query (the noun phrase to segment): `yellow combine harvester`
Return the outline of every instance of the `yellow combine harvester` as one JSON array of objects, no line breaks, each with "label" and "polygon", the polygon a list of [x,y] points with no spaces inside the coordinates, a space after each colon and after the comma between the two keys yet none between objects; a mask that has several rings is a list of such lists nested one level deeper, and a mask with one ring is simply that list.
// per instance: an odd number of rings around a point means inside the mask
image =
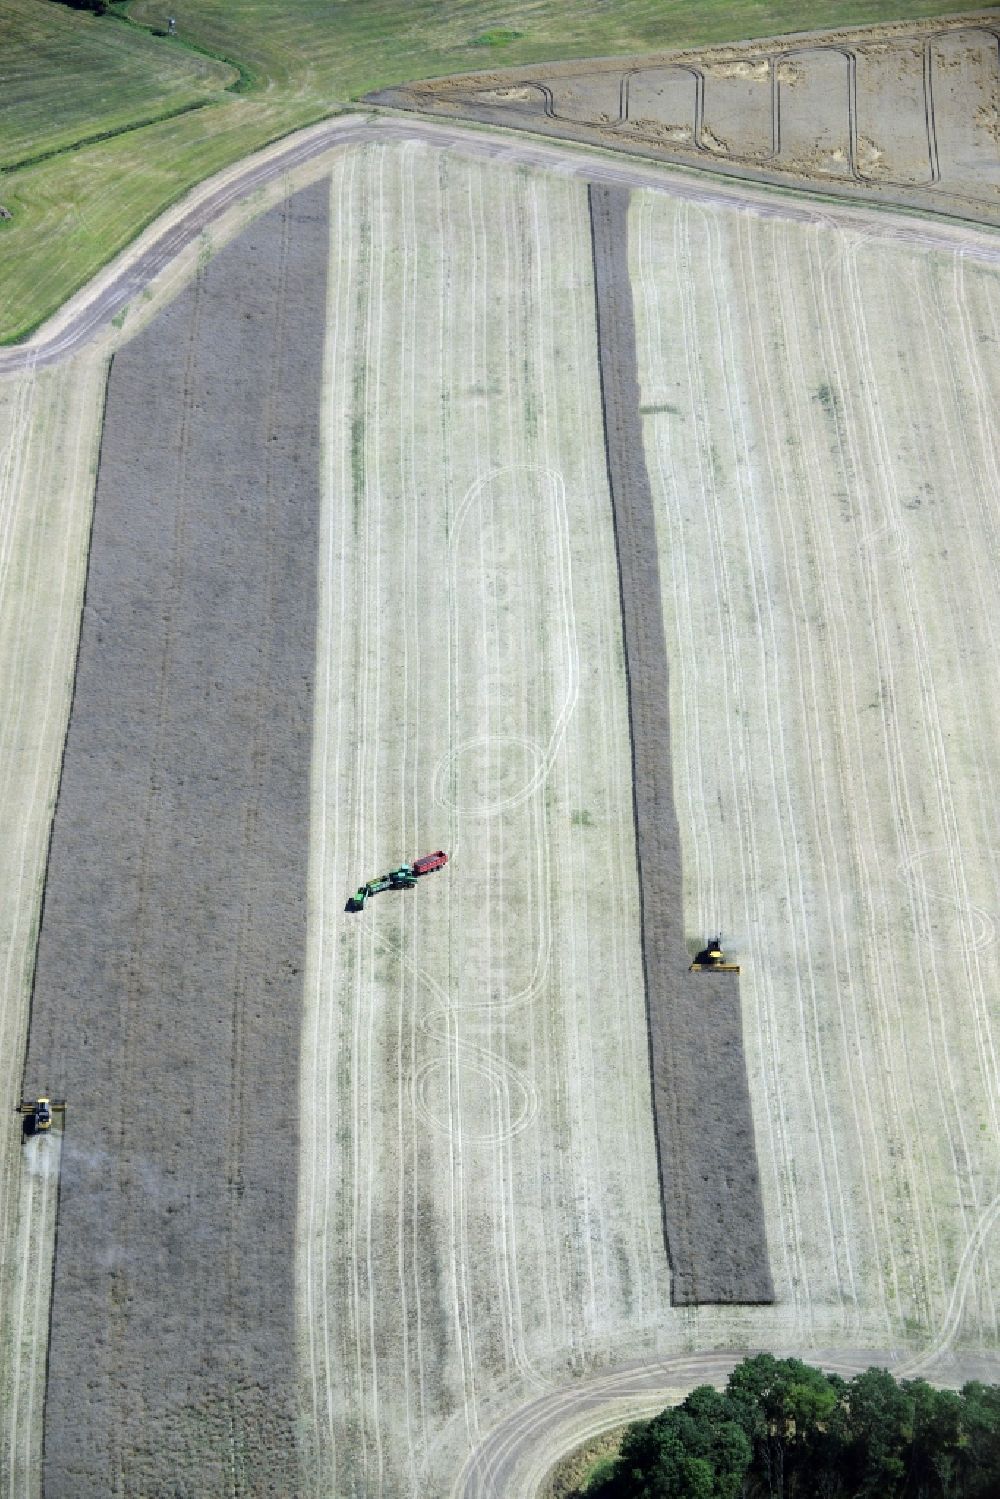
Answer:
[{"label": "yellow combine harvester", "polygon": [[690,967],[689,971],[693,972],[710,971],[740,973],[740,965],[726,962],[724,953],[722,949],[722,937],[721,932],[717,937],[708,941],[705,947],[696,956]]},{"label": "yellow combine harvester", "polygon": [[33,1100],[23,1100],[15,1107],[15,1111],[23,1116],[23,1132],[26,1137],[50,1130],[54,1113],[64,1113],[66,1108],[65,1100],[41,1096]]}]

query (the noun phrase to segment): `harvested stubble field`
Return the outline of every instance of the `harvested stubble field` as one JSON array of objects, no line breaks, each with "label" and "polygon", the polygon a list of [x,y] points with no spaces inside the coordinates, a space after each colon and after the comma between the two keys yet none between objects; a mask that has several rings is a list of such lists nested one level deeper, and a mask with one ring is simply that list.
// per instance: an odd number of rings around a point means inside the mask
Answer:
[{"label": "harvested stubble field", "polygon": [[669,675],[662,610],[655,515],[644,450],[629,253],[629,189],[592,184],[588,194],[594,264],[596,323],[609,488],[615,527],[629,711],[636,847],[653,1107],[665,1232],[675,1306],[705,1303],[764,1303],[773,1300],[744,1058],[738,977],[733,972],[690,975],[683,917],[679,828],[675,809],[670,748]]},{"label": "harvested stubble field", "polygon": [[[859,233],[643,193],[632,200],[629,237],[641,400],[671,678],[671,744],[688,936],[702,938],[719,921],[743,964],[740,990],[775,1306],[674,1308],[661,1230],[649,1068],[619,582],[604,448],[588,197],[583,183],[412,144],[352,148],[331,159],[330,253],[324,372],[291,391],[321,413],[322,462],[297,1219],[293,1237],[301,1492],[323,1495],[525,1494],[532,1489],[505,1461],[532,1432],[584,1436],[652,1397],[618,1366],[712,1348],[905,1349],[942,1378],[996,1355],[997,1075],[989,996],[996,984],[995,703],[980,689],[994,661],[996,325],[997,271],[972,259]],[[439,845],[453,855],[447,869],[350,917],[343,900],[362,877]],[[54,779],[73,661],[44,635],[52,591],[40,594],[38,641],[55,652],[61,718],[46,731],[24,719],[11,751]],[[20,1146],[9,1145],[3,1189],[6,1310],[16,1286]],[[24,589],[0,593],[0,621],[31,605],[66,538],[47,535]],[[11,909],[30,936],[45,853],[42,817]],[[31,470],[7,480],[10,515],[29,526],[42,445],[33,441]],[[65,370],[4,380],[9,408],[87,367],[81,355]],[[726,1356],[671,1364],[666,1384],[718,1374]],[[29,1485],[38,1436],[23,1416],[17,1438]],[[91,474],[72,491],[72,515],[86,516]],[[267,1489],[263,1464],[239,1474],[249,1493]],[[588,1406],[589,1374],[606,1375],[607,1398]],[[488,1468],[467,1459],[498,1428]],[[86,529],[73,542],[78,607]]]},{"label": "harvested stubble field", "polygon": [[[742,979],[765,1199],[781,1308],[772,1319],[806,1340],[863,1337],[889,1343],[943,1333],[996,1349],[997,1247],[970,1259],[997,1207],[996,897],[997,703],[982,687],[995,663],[997,327],[996,273],[956,255],[912,253],[886,239],[687,208],[646,193],[635,203],[632,257],[649,459],[658,511],[668,648],[674,665],[674,765],[684,847],[685,908],[704,923],[718,913],[747,959]],[[718,1337],[716,1318],[702,1310],[693,1320],[702,1347]],[[705,695],[706,670],[720,692]]]},{"label": "harvested stubble field", "polygon": [[[448,877],[347,927],[326,907],[314,923],[303,1110],[328,1121],[304,1146],[301,1321],[314,1416],[316,1483],[358,1493],[447,1492],[461,1453],[505,1407],[622,1357],[720,1345],[996,1348],[989,1228],[997,1195],[995,1058],[988,1007],[993,859],[988,832],[994,705],[979,698],[977,731],[950,676],[960,648],[972,681],[990,662],[989,579],[979,599],[935,593],[916,611],[924,576],[990,570],[991,407],[978,338],[993,338],[994,271],[872,240],[873,283],[858,285],[856,239],[722,210],[704,215],[652,193],[632,210],[641,378],[667,621],[688,933],[723,923],[744,959],[743,1004],[777,1306],[671,1310],[655,1199],[620,653],[605,478],[601,470],[581,192],[569,185],[413,152],[352,157],[334,183],[335,242],[355,247],[332,281],[326,624],[329,675],[320,691],[315,889],[338,893],[402,848],[451,843]],[[953,735],[954,766],[937,759],[926,818],[919,819],[923,714],[931,755]],[[819,533],[793,565],[785,529],[808,499]],[[884,814],[909,779],[910,852]],[[572,583],[565,582],[551,528],[564,503]],[[853,748],[849,766],[818,754],[817,736]],[[905,318],[889,311],[889,288],[913,285]],[[898,541],[925,506],[935,534]],[[415,621],[406,631],[369,628],[388,613]],[[804,383],[800,342],[821,340]],[[946,347],[950,326],[968,343],[967,355]],[[908,402],[891,385],[905,366]]]},{"label": "harvested stubble field", "polygon": [[[311,934],[302,1111],[317,1124],[304,1140],[299,1280],[304,1389],[310,1420],[309,1493],[444,1493],[499,1388],[516,1400],[640,1331],[669,1300],[652,1135],[618,587],[603,443],[586,195],[582,185],[488,168],[434,151],[372,149],[348,155],[333,173],[333,242],[341,247],[331,281],[326,407],[328,504],[322,549]],[[360,918],[343,919],[343,896],[362,876],[426,846],[450,849],[451,864],[411,893],[379,898]]]},{"label": "harvested stubble field", "polygon": [[94,480],[105,371],[104,360],[84,354],[71,365],[0,381],[0,892],[0,1064],[5,1123],[0,1160],[0,1376],[0,1483],[9,1494],[34,1493],[38,1478],[52,1241],[51,1150],[24,1151],[16,1119],[7,1106],[19,1097],[28,1018],[28,1006],[48,841],[68,712],[85,572],[90,496]]}]

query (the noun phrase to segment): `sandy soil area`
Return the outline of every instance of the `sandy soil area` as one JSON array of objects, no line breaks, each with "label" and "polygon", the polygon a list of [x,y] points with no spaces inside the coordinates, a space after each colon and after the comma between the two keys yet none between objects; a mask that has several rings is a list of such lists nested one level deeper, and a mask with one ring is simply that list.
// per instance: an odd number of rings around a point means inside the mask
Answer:
[{"label": "sandy soil area", "polygon": [[63,1145],[44,1428],[45,1491],[77,1495],[295,1492],[293,1285],[288,1271],[296,1205],[298,1047],[305,932],[319,454],[318,416],[328,238],[325,183],[259,220],[113,361],[109,380],[76,684],[49,857],[30,1022],[26,1086],[65,1095],[71,1111]]},{"label": "sandy soil area", "polygon": [[592,235],[598,347],[606,451],[619,571],[629,712],[642,939],[653,1097],[665,1233],[672,1274],[672,1300],[677,1306],[708,1302],[769,1302],[773,1296],[744,1057],[738,975],[729,973],[690,975],[689,959],[708,940],[705,932],[685,946],[679,830],[675,807],[670,747],[669,682],[653,502],[645,458],[629,262],[629,192],[621,187],[591,186],[588,197]]},{"label": "sandy soil area", "polygon": [[369,96],[373,103],[524,129],[766,181],[1000,224],[1000,28],[995,11],[960,17],[772,38],[737,45],[624,58],[535,66],[508,73],[494,71],[409,85]]}]

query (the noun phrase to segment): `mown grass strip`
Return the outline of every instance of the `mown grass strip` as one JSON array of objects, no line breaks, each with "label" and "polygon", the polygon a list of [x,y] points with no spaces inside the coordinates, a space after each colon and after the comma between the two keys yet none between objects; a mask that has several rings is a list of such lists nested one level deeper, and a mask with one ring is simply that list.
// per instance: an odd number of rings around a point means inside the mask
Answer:
[{"label": "mown grass strip", "polygon": [[129,28],[43,0],[0,0],[0,162],[7,166],[135,123],[167,115],[182,105],[220,96],[237,75],[232,69],[211,59],[161,43],[144,28]]},{"label": "mown grass strip", "polygon": [[261,86],[260,75],[236,57],[226,55],[206,45],[166,30],[161,26],[136,20],[130,13],[131,0],[118,0],[106,14],[110,17],[158,39],[168,39],[178,47],[194,54],[205,57],[234,69],[237,74],[236,79],[225,87],[225,93],[246,94]]},{"label": "mown grass strip", "polygon": [[8,175],[52,159],[116,137],[149,127],[205,107],[216,101],[205,99],[180,106],[163,114],[143,119],[88,136],[68,145],[54,148],[8,163],[0,163],[0,168]]}]

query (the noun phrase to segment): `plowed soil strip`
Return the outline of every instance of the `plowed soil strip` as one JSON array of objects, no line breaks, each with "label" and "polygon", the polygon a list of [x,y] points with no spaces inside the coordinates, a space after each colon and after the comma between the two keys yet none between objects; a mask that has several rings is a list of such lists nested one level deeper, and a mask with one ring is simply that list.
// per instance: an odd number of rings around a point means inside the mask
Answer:
[{"label": "plowed soil strip", "polygon": [[116,1493],[189,1495],[295,1493],[293,1247],[296,1205],[297,1097],[314,657],[320,398],[328,236],[328,187],[319,184],[262,218],[197,275],[197,282],[116,357],[111,367],[78,670],[45,890],[25,1085],[67,1097],[44,1436],[44,1491],[84,1499]]},{"label": "plowed soil strip", "polygon": [[683,927],[679,828],[674,804],[669,733],[669,685],[653,506],[644,454],[627,241],[629,192],[616,186],[590,185],[590,203],[606,450],[618,553],[632,746],[635,819],[642,916],[643,955],[664,1227],[673,1276],[672,1300],[679,1305],[713,1302],[768,1302],[773,1297],[744,1055],[738,981],[734,974],[690,975]]}]

